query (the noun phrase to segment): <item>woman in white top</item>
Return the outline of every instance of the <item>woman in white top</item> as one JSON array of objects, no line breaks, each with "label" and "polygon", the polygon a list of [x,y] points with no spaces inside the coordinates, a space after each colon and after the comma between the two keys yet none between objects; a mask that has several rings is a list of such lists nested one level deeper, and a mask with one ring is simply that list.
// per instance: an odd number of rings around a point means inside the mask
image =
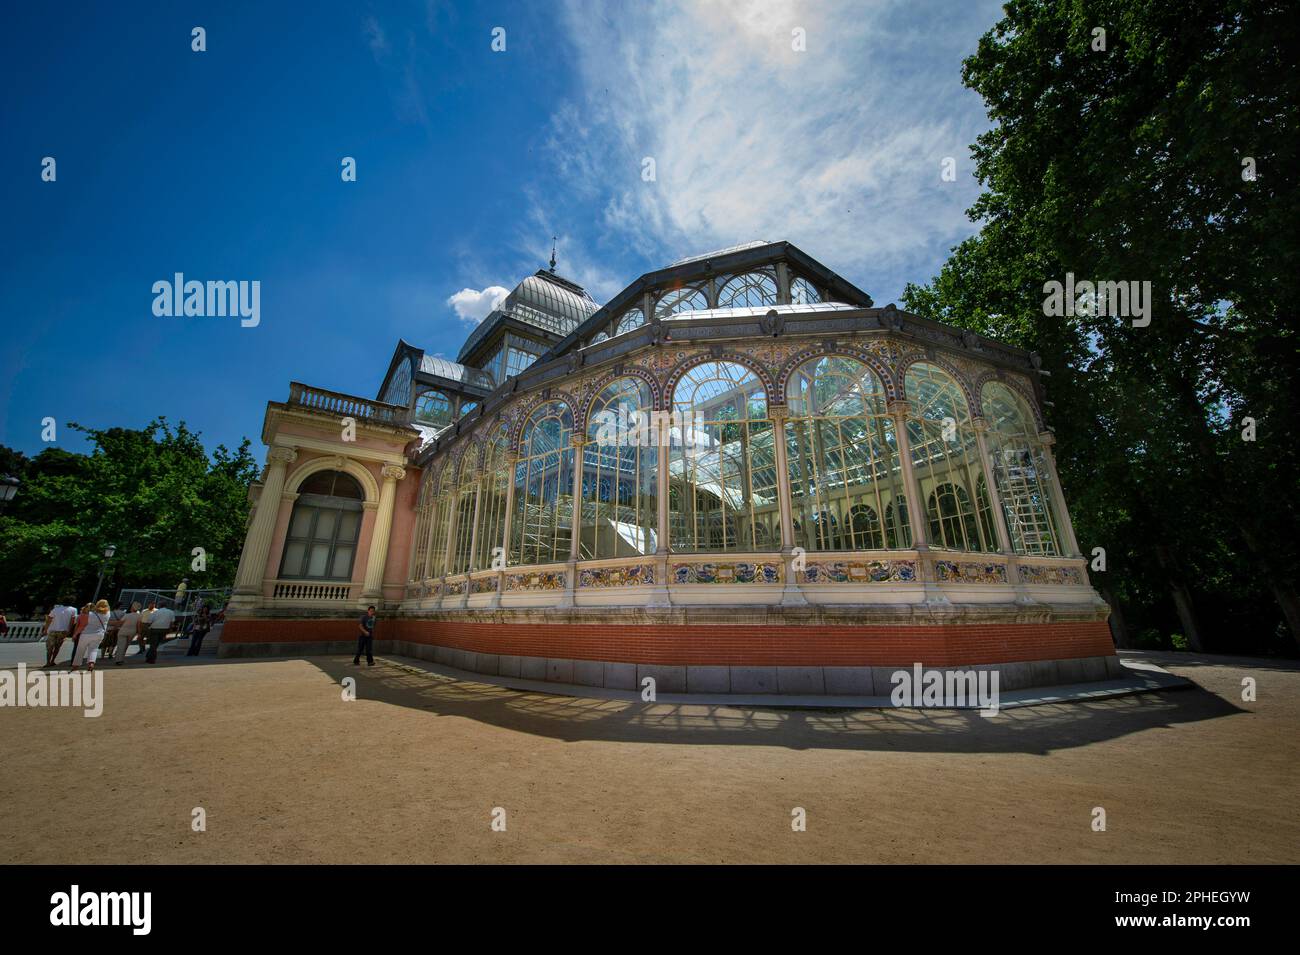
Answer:
[{"label": "woman in white top", "polygon": [[123,665],[125,657],[131,643],[139,632],[139,626],[141,605],[138,601],[131,604],[130,611],[123,617],[114,654],[115,665]]},{"label": "woman in white top", "polygon": [[73,671],[77,670],[82,660],[88,658],[88,670],[93,671],[98,654],[99,646],[105,635],[111,610],[107,600],[101,599],[90,610],[87,624],[81,635],[81,639],[71,667]]}]

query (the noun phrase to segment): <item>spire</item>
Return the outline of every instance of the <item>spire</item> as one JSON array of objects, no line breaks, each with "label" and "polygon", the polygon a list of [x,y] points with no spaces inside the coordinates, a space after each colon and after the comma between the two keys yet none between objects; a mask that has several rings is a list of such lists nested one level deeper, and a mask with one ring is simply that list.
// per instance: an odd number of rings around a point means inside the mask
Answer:
[{"label": "spire", "polygon": [[551,273],[555,273],[557,264],[556,255],[556,244],[557,236],[553,236],[553,244],[552,251],[549,263],[550,271]]}]

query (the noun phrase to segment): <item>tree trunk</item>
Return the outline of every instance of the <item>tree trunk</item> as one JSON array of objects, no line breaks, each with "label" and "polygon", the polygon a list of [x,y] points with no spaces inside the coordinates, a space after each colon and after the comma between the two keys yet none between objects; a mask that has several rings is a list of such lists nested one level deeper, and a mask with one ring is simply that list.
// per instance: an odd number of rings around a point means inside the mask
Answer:
[{"label": "tree trunk", "polygon": [[1164,544],[1156,544],[1155,548],[1159,563],[1165,571],[1177,614],[1182,625],[1189,649],[1194,652],[1203,652],[1203,648],[1190,591],[1183,581],[1182,576],[1168,546]]},{"label": "tree trunk", "polygon": [[1109,587],[1101,587],[1101,593],[1111,610],[1108,621],[1117,649],[1132,649],[1132,643],[1119,599]]}]

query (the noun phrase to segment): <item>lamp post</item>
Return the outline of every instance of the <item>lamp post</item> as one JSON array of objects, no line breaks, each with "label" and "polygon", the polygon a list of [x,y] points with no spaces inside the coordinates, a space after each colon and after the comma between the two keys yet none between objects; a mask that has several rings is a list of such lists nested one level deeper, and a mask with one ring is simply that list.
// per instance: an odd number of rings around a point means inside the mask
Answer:
[{"label": "lamp post", "polygon": [[11,476],[4,476],[0,481],[0,514],[6,509],[10,501],[14,498],[21,483],[18,478]]},{"label": "lamp post", "polygon": [[115,545],[109,544],[104,549],[103,555],[104,559],[100,563],[98,579],[94,595],[91,602],[93,604],[98,601],[100,590],[102,586],[105,570],[109,561],[115,555],[116,549]]}]

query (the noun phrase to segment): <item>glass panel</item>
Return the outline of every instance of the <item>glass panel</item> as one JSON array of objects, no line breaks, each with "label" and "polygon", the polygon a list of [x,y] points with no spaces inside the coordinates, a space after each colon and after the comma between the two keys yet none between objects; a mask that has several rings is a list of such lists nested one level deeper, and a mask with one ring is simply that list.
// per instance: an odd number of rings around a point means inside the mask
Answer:
[{"label": "glass panel", "polygon": [[725,281],[719,288],[717,306],[721,308],[732,307],[755,307],[776,305],[778,300],[777,282],[774,271],[763,269],[737,275]]},{"label": "glass panel", "polygon": [[338,511],[321,508],[312,539],[328,541],[333,540]]},{"label": "glass panel", "polygon": [[331,576],[335,578],[343,579],[350,578],[353,550],[352,546],[339,546],[335,551]]},{"label": "glass panel", "polygon": [[338,526],[337,539],[341,541],[355,541],[360,523],[361,513],[356,511],[339,511],[338,516]]},{"label": "glass panel", "polygon": [[1055,556],[1064,552],[1058,537],[1059,518],[1056,514],[1051,484],[1053,479],[1045,448],[1038,436],[1033,416],[1025,402],[1008,387],[998,381],[985,384],[982,396],[985,417],[989,425],[986,437],[993,477],[1007,525],[1013,550],[1020,554]]},{"label": "glass panel", "polygon": [[772,422],[767,419],[767,398],[762,382],[747,367],[731,362],[706,362],[685,373],[674,392],[674,417],[670,430],[670,547],[677,552],[713,552],[773,550],[780,548],[779,505],[776,494]]},{"label": "glass panel", "polygon": [[579,555],[583,560],[653,554],[657,548],[657,438],[651,419],[652,402],[648,386],[639,379],[628,377],[611,382],[593,401],[588,418],[588,444],[584,447]]},{"label": "glass panel", "polygon": [[787,387],[790,416],[786,424],[787,463],[790,477],[792,513],[796,527],[795,544],[811,551],[905,548],[912,544],[905,513],[901,524],[891,511],[891,502],[902,497],[903,478],[892,417],[886,410],[886,394],[876,375],[864,364],[849,358],[826,356],[808,361],[793,372]]},{"label": "glass panel", "polygon": [[310,533],[312,520],[315,514],[315,508],[305,506],[295,508],[288,533],[289,537],[306,538]]},{"label": "glass panel", "polygon": [[308,566],[306,576],[313,577],[325,577],[330,548],[328,544],[313,544],[310,548]]},{"label": "glass panel", "polygon": [[936,365],[919,361],[909,367],[905,380],[905,387],[909,408],[907,424],[914,471],[925,506],[933,547],[976,552],[997,551],[998,545],[990,520],[982,520],[977,513],[977,490],[983,473],[965,394],[953,378]]},{"label": "glass panel", "polygon": [[572,415],[565,403],[551,401],[534,410],[524,428],[521,458],[515,469],[515,501],[512,519],[510,564],[533,564],[566,561],[570,552],[573,480]]},{"label": "glass panel", "polygon": [[291,577],[301,576],[303,571],[303,560],[306,544],[299,542],[290,542],[286,547],[283,565],[282,576]]},{"label": "glass panel", "polygon": [[451,401],[448,396],[439,391],[426,391],[417,398],[415,409],[415,417],[421,422],[438,427],[442,427],[451,423],[452,413]]}]

